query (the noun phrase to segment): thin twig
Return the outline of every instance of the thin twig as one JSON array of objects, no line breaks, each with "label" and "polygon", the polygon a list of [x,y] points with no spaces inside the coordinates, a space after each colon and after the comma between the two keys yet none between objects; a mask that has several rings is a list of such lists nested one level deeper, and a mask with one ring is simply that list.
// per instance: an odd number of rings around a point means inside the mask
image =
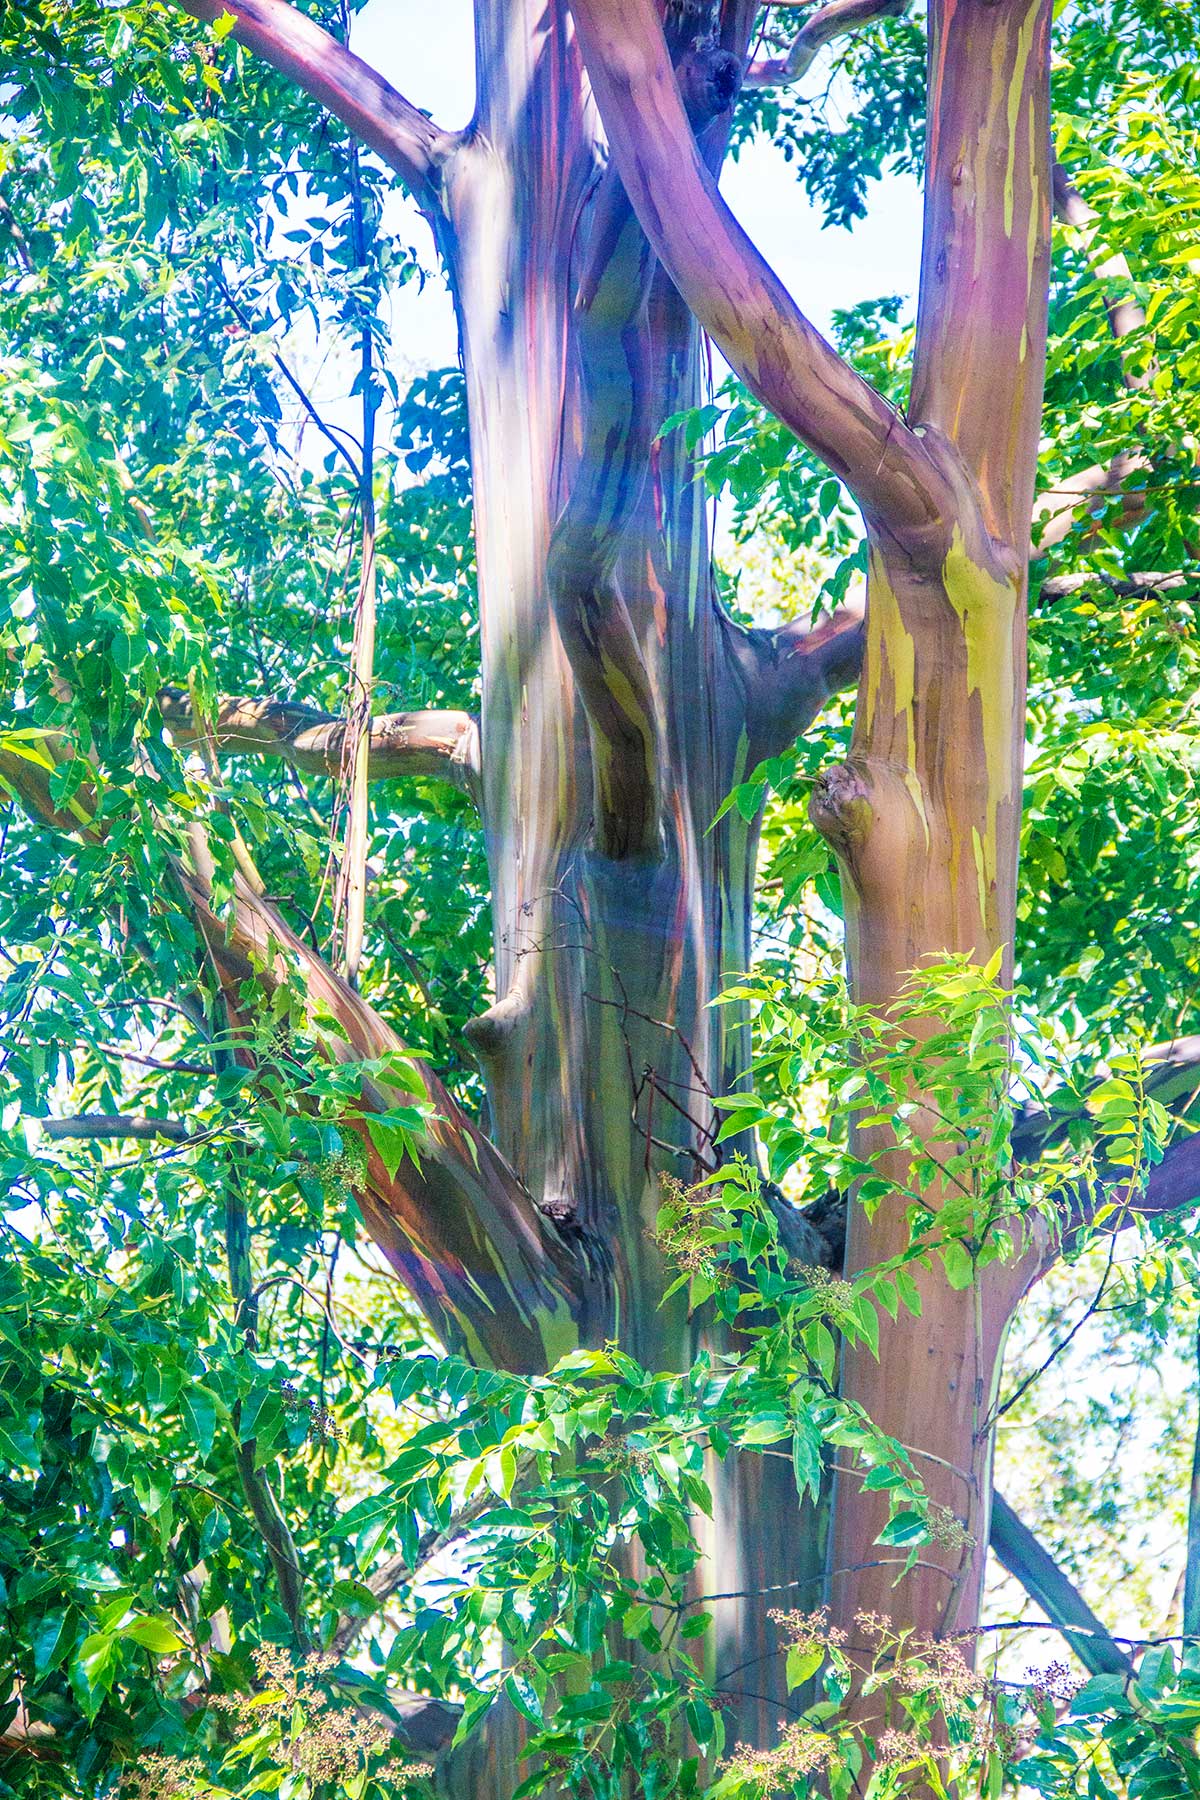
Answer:
[{"label": "thin twig", "polygon": [[[368,791],[371,716],[376,630],[376,519],[373,488],[376,402],[370,317],[362,317],[360,365],[363,446],[359,491],[362,524],[360,575],[351,652],[347,718],[340,779],[347,793],[347,821],[334,903],[335,939],[340,924],[342,971],[350,986],[356,987],[364,937],[367,876],[366,866],[369,828]],[[363,270],[367,263],[366,226],[357,142],[350,145],[353,237],[356,265]],[[343,33],[348,45],[350,25],[349,8],[343,3]]]},{"label": "thin twig", "polygon": [[1047,1371],[1069,1345],[1084,1325],[1097,1312],[1111,1278],[1118,1239],[1115,1233],[1110,1238],[1108,1259],[1104,1273],[1095,1295],[1067,1335],[1055,1345],[1041,1365],[1022,1381],[1014,1392],[1003,1403],[999,1403],[981,1428],[983,1432],[990,1432],[1001,1417],[1011,1409],[1031,1386]]}]

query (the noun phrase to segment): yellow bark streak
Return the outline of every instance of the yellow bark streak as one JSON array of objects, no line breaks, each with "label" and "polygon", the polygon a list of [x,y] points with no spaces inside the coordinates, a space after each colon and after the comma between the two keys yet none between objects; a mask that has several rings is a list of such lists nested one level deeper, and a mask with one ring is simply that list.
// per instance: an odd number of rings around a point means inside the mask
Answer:
[{"label": "yellow bark streak", "polygon": [[994,911],[994,907],[989,906],[989,896],[993,887],[995,872],[995,850],[994,837],[989,831],[989,839],[986,844],[977,827],[972,826],[972,846],[977,877],[979,917],[986,928],[992,923],[991,915]]},{"label": "yellow bark streak", "polygon": [[871,742],[876,742],[875,722],[881,675],[885,666],[891,678],[893,717],[904,722],[905,740],[904,755],[890,758],[901,775],[924,830],[928,847],[929,831],[923,790],[916,771],[915,696],[915,643],[905,624],[899,602],[888,577],[882,558],[872,552],[869,576],[866,721]]},{"label": "yellow bark streak", "polygon": [[1039,176],[1039,159],[1037,153],[1037,133],[1038,125],[1036,109],[1031,106],[1028,111],[1029,161],[1031,188],[1027,227],[1026,253],[1027,259],[1027,298],[1032,295],[1037,256],[1043,229],[1042,221],[1041,184]]},{"label": "yellow bark streak", "polygon": [[1005,220],[1005,235],[1011,239],[1013,232],[1015,205],[1015,177],[1016,137],[1021,107],[1026,91],[1026,73],[1039,21],[1038,8],[1031,7],[1018,34],[1015,58],[1007,84],[1007,108],[1008,144],[1004,196]]},{"label": "yellow bark streak", "polygon": [[901,610],[882,558],[872,552],[869,576],[869,603],[867,611],[868,658],[867,729],[873,734],[882,671],[886,666],[891,676],[895,717],[906,718],[908,746],[907,760],[911,765],[915,760],[915,738],[912,714],[915,686],[915,648],[912,636],[905,626]]},{"label": "yellow bark streak", "polygon": [[[642,738],[644,763],[648,779],[653,784],[655,773],[653,727],[640,704],[632,683],[624,672],[601,648],[601,668],[606,687],[622,713]],[[611,798],[606,787],[606,799]]]},{"label": "yellow bark streak", "polygon": [[1011,796],[1013,780],[1011,738],[1015,704],[1015,673],[1013,653],[1013,632],[1017,601],[1016,584],[1001,581],[970,558],[959,528],[956,524],[943,571],[945,593],[961,623],[966,650],[968,697],[978,694],[987,778],[986,827],[982,844],[975,850],[990,889],[996,876],[996,819],[999,806]]}]

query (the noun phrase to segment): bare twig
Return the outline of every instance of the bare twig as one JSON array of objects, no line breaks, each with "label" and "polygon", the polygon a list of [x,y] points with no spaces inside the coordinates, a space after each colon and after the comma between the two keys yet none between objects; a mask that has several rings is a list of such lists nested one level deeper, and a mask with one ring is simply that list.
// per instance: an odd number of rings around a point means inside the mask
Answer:
[{"label": "bare twig", "polygon": [[[356,987],[364,937],[369,823],[368,784],[376,627],[376,514],[374,496],[374,450],[377,401],[374,381],[371,319],[364,314],[361,325],[359,378],[362,404],[362,458],[359,491],[361,522],[360,568],[350,661],[346,727],[340,778],[347,796],[347,818],[333,906],[335,943],[340,934],[342,972],[351,987]],[[367,233],[357,144],[350,145],[353,245],[356,264],[361,271],[367,265]],[[343,28],[348,42],[350,21],[348,7],[343,3]]]},{"label": "bare twig", "polygon": [[1039,1366],[1027,1376],[1003,1402],[997,1404],[993,1412],[984,1422],[982,1429],[990,1431],[997,1421],[1008,1412],[1057,1360],[1099,1308],[1111,1278],[1118,1239],[1114,1233],[1110,1238],[1106,1267],[1096,1292],[1067,1334],[1054,1345],[1049,1354]]}]

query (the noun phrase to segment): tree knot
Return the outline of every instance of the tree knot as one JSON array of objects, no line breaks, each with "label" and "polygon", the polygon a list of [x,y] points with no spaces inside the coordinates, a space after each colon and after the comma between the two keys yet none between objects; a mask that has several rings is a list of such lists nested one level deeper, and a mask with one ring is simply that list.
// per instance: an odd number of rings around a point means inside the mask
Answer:
[{"label": "tree knot", "polygon": [[822,773],[817,779],[809,802],[809,816],[813,825],[839,855],[848,856],[863,843],[872,820],[873,811],[866,783],[860,773],[850,763],[841,763]]},{"label": "tree knot", "polygon": [[731,106],[741,86],[743,70],[740,59],[717,46],[712,38],[696,38],[677,66],[678,85],[690,123],[696,131]]}]

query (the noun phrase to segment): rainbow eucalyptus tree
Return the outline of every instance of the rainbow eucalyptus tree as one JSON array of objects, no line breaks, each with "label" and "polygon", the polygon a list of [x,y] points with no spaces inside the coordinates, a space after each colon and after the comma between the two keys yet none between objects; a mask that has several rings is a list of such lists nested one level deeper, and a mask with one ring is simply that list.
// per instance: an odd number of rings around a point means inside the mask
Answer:
[{"label": "rainbow eucalyptus tree", "polygon": [[[466,132],[445,134],[316,27],[280,3],[239,7],[235,35],[309,87],[395,168],[431,220],[456,299],[467,382],[484,664],[477,775],[493,893],[496,1003],[468,1028],[487,1075],[494,1149],[479,1158],[441,1095],[437,1159],[374,1175],[368,1218],[444,1339],[502,1366],[533,1369],[571,1345],[614,1336],[652,1367],[686,1366],[694,1343],[683,1300],[659,1305],[669,1278],[651,1237],[662,1170],[688,1178],[705,1169],[712,1134],[705,1098],[733,1087],[749,1062],[745,1016],[709,1004],[748,960],[755,829],[734,811],[709,830],[722,799],[751,768],[792,741],[861,650],[857,621],[771,634],[739,630],[716,603],[701,490],[671,439],[653,455],[657,424],[696,402],[702,329],[757,395],[844,481],[863,510],[871,551],[865,651],[852,756],[821,779],[813,806],[843,865],[854,997],[886,1008],[909,969],[946,952],[1012,959],[1020,785],[1025,594],[1044,365],[1050,237],[1049,0],[967,0],[932,8],[923,279],[913,393],[901,416],[822,340],[731,217],[714,183],[757,9],[578,4],[480,11],[477,28],[478,107]],[[957,1291],[930,1274],[920,1318],[894,1328],[887,1359],[847,1355],[842,1384],[885,1430],[926,1457],[929,1491],[963,1520],[976,1548],[893,1589],[890,1567],[833,1578],[834,1619],[846,1624],[862,1606],[931,1629],[960,1629],[976,1619],[988,1518],[989,1410],[1005,1331],[1028,1271],[1015,1263]],[[715,1589],[765,1587],[767,1572],[809,1568],[785,1474],[770,1494],[762,1465],[732,1465],[717,1501]],[[833,1568],[859,1564],[887,1516],[882,1500],[846,1486],[834,1511]],[[846,1265],[852,1274],[907,1247],[910,1219],[901,1206],[852,1215]],[[762,1607],[745,1600],[718,1622],[718,1661],[733,1664],[764,1646]],[[364,1046],[393,1041],[362,1005]],[[258,910],[242,895],[243,930]]]},{"label": "rainbow eucalyptus tree", "polygon": [[[736,811],[711,824],[730,788],[804,730],[834,686],[852,680],[861,652],[861,620],[840,616],[812,630],[749,631],[732,623],[715,595],[703,481],[677,436],[657,441],[658,425],[700,400],[701,325],[647,238],[604,143],[570,10],[529,3],[477,12],[477,111],[466,131],[442,132],[335,40],[280,0],[238,9],[234,36],[303,84],[395,170],[429,219],[454,293],[466,377],[483,661],[480,718],[403,718],[371,727],[371,765],[441,771],[476,794],[485,832],[492,895],[495,1003],[466,1029],[486,1076],[491,1130],[485,1139],[431,1075],[427,1090],[437,1112],[419,1155],[389,1174],[361,1122],[371,1176],[361,1202],[369,1228],[445,1343],[499,1369],[542,1370],[570,1347],[614,1338],[652,1369],[687,1367],[698,1340],[684,1294],[661,1304],[674,1273],[652,1237],[664,1170],[687,1182],[714,1167],[713,1100],[749,1066],[748,1012],[710,1004],[749,962],[756,828]],[[791,1467],[754,1457],[718,1477],[711,1586],[753,1590],[784,1570],[813,1575],[814,1535],[799,1530]],[[757,7],[740,3],[709,19],[687,5],[669,11],[662,42],[686,142],[715,171],[724,148]],[[303,961],[309,987],[341,1020],[353,1053],[378,1056],[401,1041],[240,879],[231,929],[209,914],[200,872],[187,885],[231,995],[273,936]],[[722,1667],[762,1655],[769,1644],[766,1595],[736,1602],[719,1621],[715,1654]],[[737,1736],[769,1734],[783,1688],[740,1702]],[[253,710],[256,751],[286,748],[296,725],[268,707]],[[236,701],[214,720],[217,749],[247,748]]]},{"label": "rainbow eucalyptus tree", "polygon": [[[481,711],[375,714],[356,702],[347,722],[261,694],[227,695],[213,708],[174,688],[157,699],[176,740],[213,758],[280,757],[298,771],[344,772],[354,795],[342,877],[343,953],[331,962],[284,918],[231,831],[236,872],[224,883],[198,825],[175,862],[176,895],[203,936],[235,1032],[250,1046],[264,989],[301,1008],[334,1063],[373,1062],[341,1124],[362,1145],[355,1192],[367,1229],[443,1344],[479,1367],[537,1375],[570,1350],[614,1341],[648,1371],[680,1371],[726,1337],[704,1308],[691,1309],[655,1227],[665,1177],[693,1184],[750,1137],[717,1142],[715,1100],[739,1086],[751,1062],[747,1002],[712,1003],[750,964],[758,820],[722,803],[751,771],[803,735],[831,692],[860,682],[850,754],[817,781],[811,815],[841,865],[852,998],[886,1017],[912,970],[953,956],[1012,975],[1023,754],[1027,577],[1045,367],[1052,202],[1049,83],[1052,0],[930,0],[922,279],[911,390],[902,409],[880,395],[812,326],[730,214],[716,185],[741,87],[795,76],[838,34],[904,9],[888,0],[834,0],[810,13],[781,65],[754,59],[757,0],[478,0],[475,113],[465,130],[443,131],[310,16],[279,0],[196,0],[187,8],[308,91],[401,181],[428,219],[455,300],[466,389],[482,647]],[[834,1627],[852,1635],[863,1610],[939,1637],[977,1624],[990,1516],[991,1419],[1005,1335],[1021,1296],[1053,1254],[1047,1231],[1021,1236],[1013,1257],[983,1260],[983,1222],[955,1285],[935,1257],[915,1266],[920,1304],[889,1323],[884,1354],[846,1345],[840,1393],[910,1452],[932,1502],[960,1523],[903,1575],[871,1551],[889,1515],[885,1496],[840,1478],[832,1501],[828,1592]],[[405,1021],[381,1016],[358,989],[368,782],[406,773],[453,784],[477,806],[486,844],[494,944],[494,1000],[465,1031],[486,1083],[485,1130],[423,1064],[414,1078],[427,1111],[397,1157],[376,1124],[412,1099],[388,1077]],[[866,611],[768,631],[735,623],[716,594],[702,467],[666,420],[699,404],[706,337],[768,411],[843,483],[861,510],[870,554]],[[788,1693],[768,1612],[774,1590],[818,1584],[826,1549],[814,1511],[800,1508],[790,1459],[747,1455],[714,1462],[698,1591],[722,1596],[704,1652],[722,1683],[730,1738],[769,1743]],[[844,1272],[852,1278],[911,1249],[908,1171],[914,1152],[875,1122],[856,1146],[895,1186],[892,1203],[850,1206]],[[110,830],[93,792],[9,748],[5,773],[37,818],[96,843]],[[518,1719],[509,1714],[454,1756],[447,1779],[459,1791],[506,1800],[518,1785]],[[257,1479],[250,1442],[246,1489],[292,1613],[301,1612],[294,1542]],[[368,490],[353,676],[371,693],[373,504]],[[769,1191],[781,1235],[809,1263],[830,1254],[814,1227]],[[246,1332],[254,1329],[245,1226],[231,1221],[231,1259]],[[935,1219],[949,1191],[932,1178],[920,1199]],[[937,1158],[947,1153],[918,1103],[916,1117]],[[1192,1191],[1178,1164],[1164,1206]]]}]

